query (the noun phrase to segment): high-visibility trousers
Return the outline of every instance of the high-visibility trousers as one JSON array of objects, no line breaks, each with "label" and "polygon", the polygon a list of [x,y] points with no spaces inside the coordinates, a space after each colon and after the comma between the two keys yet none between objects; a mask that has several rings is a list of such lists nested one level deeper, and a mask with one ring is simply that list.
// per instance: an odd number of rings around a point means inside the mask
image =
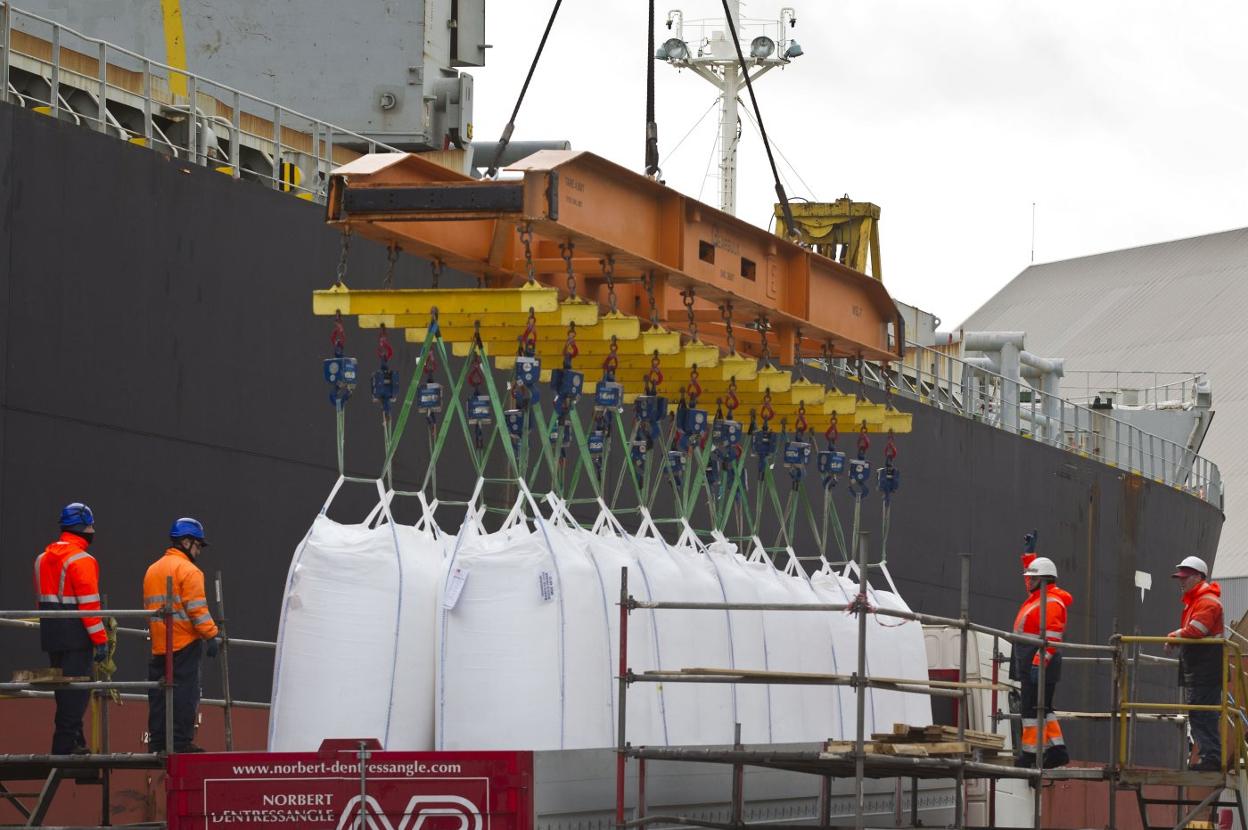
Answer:
[{"label": "high-visibility trousers", "polygon": [[1022,722],[1022,729],[1019,749],[1023,752],[1032,754],[1058,746],[1064,746],[1065,742],[1059,721],[1053,713],[1057,682],[1045,683],[1045,717],[1040,719],[1037,704],[1037,684],[1029,677],[1021,682],[1021,702],[1020,711]]},{"label": "high-visibility trousers", "polygon": [[1045,750],[1065,744],[1060,723],[1054,714],[1050,713],[1045,716],[1043,724],[1043,735],[1041,736],[1041,724],[1037,718],[1022,718],[1021,751],[1028,753],[1035,754],[1039,751],[1038,746],[1042,736],[1043,743],[1041,747]]}]

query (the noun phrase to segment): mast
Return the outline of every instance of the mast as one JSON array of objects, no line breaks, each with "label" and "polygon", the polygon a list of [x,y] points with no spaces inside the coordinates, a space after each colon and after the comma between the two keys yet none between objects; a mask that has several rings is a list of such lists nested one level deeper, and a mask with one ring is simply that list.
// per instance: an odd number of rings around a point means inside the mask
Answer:
[{"label": "mast", "polygon": [[[655,58],[679,69],[687,68],[717,88],[720,102],[719,133],[719,204],[721,211],[736,214],[738,138],[740,133],[738,97],[745,81],[726,22],[722,17],[690,21],[686,24],[696,33],[693,50],[685,35],[686,22],[680,9],[668,12],[666,27],[675,34],[656,50]],[[782,8],[778,20],[741,19],[740,0],[729,0],[728,7],[745,55],[751,82],[777,66],[784,66],[802,54],[802,48],[788,34],[796,24],[796,11],[789,7]]]}]

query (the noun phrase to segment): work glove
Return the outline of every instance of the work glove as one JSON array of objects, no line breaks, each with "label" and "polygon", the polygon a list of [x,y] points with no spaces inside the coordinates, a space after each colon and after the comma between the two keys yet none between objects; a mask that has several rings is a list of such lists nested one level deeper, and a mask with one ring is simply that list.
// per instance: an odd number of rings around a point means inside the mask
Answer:
[{"label": "work glove", "polygon": [[1024,536],[1024,553],[1035,553],[1038,534],[1038,531],[1034,529]]},{"label": "work glove", "polygon": [[94,646],[93,653],[93,663],[104,663],[108,658],[109,649],[107,643],[102,643]]},{"label": "work glove", "polygon": [[206,655],[210,658],[216,658],[219,652],[222,640],[219,636],[207,640],[206,647]]}]

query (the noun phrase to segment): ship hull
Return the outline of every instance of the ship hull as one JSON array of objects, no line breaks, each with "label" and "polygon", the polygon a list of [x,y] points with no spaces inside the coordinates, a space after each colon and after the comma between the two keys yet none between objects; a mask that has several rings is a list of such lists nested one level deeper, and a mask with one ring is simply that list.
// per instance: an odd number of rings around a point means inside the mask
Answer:
[{"label": "ship hull", "polygon": [[[229,629],[238,637],[274,640],[288,560],[337,476],[334,419],[318,362],[329,354],[329,321],[311,316],[310,291],[334,282],[340,241],[315,205],[10,106],[0,106],[0,196],[4,201],[0,231],[0,387],[4,394],[0,420],[0,607],[30,607],[30,562],[55,535],[60,504],[83,499],[96,511],[102,589],[112,607],[136,607],[146,566],[164,550],[166,529],[174,517],[192,515],[204,520],[213,544],[201,563],[210,579],[222,572]],[[1040,529],[1043,553],[1057,560],[1063,586],[1074,594],[1067,639],[1104,644],[1114,631],[1162,634],[1174,627],[1181,606],[1167,576],[1171,564],[1189,553],[1213,560],[1223,519],[1219,509],[1189,494],[944,411],[898,399],[914,416],[914,432],[898,438],[903,479],[885,540],[877,494],[862,511],[874,560],[884,554],[899,590],[915,610],[956,616],[961,552],[972,555],[971,615],[982,622],[1008,629],[1022,596],[1018,548],[1024,530]],[[378,411],[362,390],[347,406],[347,472],[375,476],[383,453]],[[271,682],[271,653],[236,649],[231,680],[236,698],[267,701]],[[1104,711],[1108,703],[1108,673],[1067,671],[1058,707]],[[41,664],[36,636],[0,628],[0,672]],[[385,251],[358,241],[352,248],[346,284],[377,287],[385,267]],[[453,457],[439,467],[437,485],[444,498],[465,497],[473,484],[467,464]],[[399,481],[417,481],[428,450],[416,425],[395,466]],[[1078,754],[1095,761],[1103,755],[1106,736],[1074,724],[1068,731]],[[428,263],[404,256],[395,272],[398,286],[428,285]],[[1161,670],[1141,681],[1140,697],[1175,700],[1171,673]],[[144,675],[143,642],[127,641],[118,659],[122,678]],[[373,335],[348,326],[348,350],[371,372]],[[355,488],[338,505],[345,515],[368,511],[367,488]],[[408,379],[416,348],[400,346],[399,367]],[[205,695],[219,696],[217,672],[205,673]],[[843,520],[852,509],[845,492],[836,493]],[[1152,589],[1140,590],[1136,572],[1151,575]]]}]

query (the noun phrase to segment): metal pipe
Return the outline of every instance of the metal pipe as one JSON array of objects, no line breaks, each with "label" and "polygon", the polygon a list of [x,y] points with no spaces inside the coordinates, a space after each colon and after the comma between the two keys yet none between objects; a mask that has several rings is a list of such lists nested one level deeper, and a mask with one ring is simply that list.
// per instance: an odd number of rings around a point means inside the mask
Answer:
[{"label": "metal pipe", "polygon": [[[1118,764],[1118,735],[1120,728],[1120,715],[1119,700],[1122,665],[1120,651],[1116,651],[1111,671],[1111,698],[1109,760],[1107,768],[1109,801],[1108,806],[1108,827],[1114,830],[1117,826],[1117,786],[1119,765]],[[1113,632],[1110,642],[1117,642],[1118,632],[1118,617],[1113,618]]]},{"label": "metal pipe", "polygon": [[[964,623],[969,622],[970,570],[970,553],[961,553],[960,558],[961,573],[960,586],[960,617]],[[955,795],[955,827],[962,827],[964,815],[965,785],[964,769],[957,770],[957,791]],[[969,632],[965,624],[960,629],[959,682],[968,683],[968,644]],[[970,700],[970,690],[964,687],[960,703],[957,730],[957,739],[960,743],[965,740]]]},{"label": "metal pipe", "polygon": [[638,760],[637,796],[636,815],[636,819],[640,820],[645,818],[646,812],[646,759],[643,758]]},{"label": "metal pipe", "polygon": [[[809,603],[787,605],[783,603],[727,603],[705,602],[663,602],[643,601],[629,598],[632,609],[679,610],[807,611],[848,611],[853,605],[834,603],[819,604]],[[923,624],[959,627],[965,624],[959,619],[929,614],[879,607],[872,610],[872,614],[916,621]],[[1040,638],[970,622],[966,624],[970,630],[998,637],[1014,644],[1039,646],[1043,644]],[[1109,646],[1061,641],[1063,642],[1047,644],[1053,648],[1104,653],[1112,653],[1113,649]],[[1160,638],[1158,642],[1165,642],[1165,638]]]},{"label": "metal pipe", "polygon": [[368,825],[367,820],[367,762],[370,757],[367,741],[360,740],[358,744],[360,796],[359,801],[359,808],[356,820],[356,830],[365,830]]},{"label": "metal pipe", "polygon": [[[54,697],[54,692],[41,690],[21,690],[13,693],[12,698],[50,698]],[[259,709],[271,709],[271,703],[257,701],[235,700],[231,702],[234,708]],[[122,701],[149,702],[149,698],[147,694],[128,693],[122,692],[117,695]],[[223,699],[202,698],[199,704],[209,706],[222,707],[225,703]],[[152,681],[152,687],[159,689],[162,685],[161,681]]]},{"label": "metal pipe", "polygon": [[59,119],[60,108],[59,81],[61,52],[60,43],[60,36],[61,28],[59,24],[53,24],[51,36],[51,51],[49,89],[49,101],[51,116],[55,119]]},{"label": "metal pipe", "polygon": [[621,829],[625,824],[625,786],[627,762],[626,747],[626,703],[628,679],[627,640],[629,614],[631,602],[628,593],[628,570],[626,566],[621,568],[619,626],[617,744],[616,797],[616,825]]},{"label": "metal pipe", "polygon": [[[1000,673],[1000,663],[1003,657],[999,649],[999,638],[993,637],[991,680],[993,687],[990,694],[990,709],[994,714],[993,728],[991,732],[995,733],[997,721],[995,717],[999,706],[999,695],[997,687]],[[989,779],[988,806],[988,827],[996,826],[996,779]]]},{"label": "metal pipe", "polygon": [[[1045,708],[1046,699],[1045,690],[1047,654],[1047,647],[1042,645],[1038,654],[1038,664],[1036,698],[1036,716],[1037,726],[1035,738],[1035,770],[1042,776],[1043,766],[1047,719]],[[1047,579],[1042,577],[1039,592],[1039,633],[1042,641],[1047,641]],[[1033,809],[1033,827],[1041,828],[1042,784],[1038,781],[1035,789]]]},{"label": "metal pipe", "polygon": [[[731,807],[733,824],[739,826],[743,824],[744,814],[744,765],[738,760],[733,762]],[[741,741],[741,723],[734,723],[734,751],[740,752],[743,748]]]},{"label": "metal pipe", "polygon": [[15,691],[35,691],[46,690],[53,685],[56,690],[96,690],[119,689],[147,689],[160,688],[162,684],[158,681],[77,681],[64,683],[14,682],[0,682],[0,691],[6,692]]},{"label": "metal pipe", "polygon": [[[276,644],[272,641],[253,640],[231,637],[230,642],[231,646],[242,647],[254,647],[268,649],[275,649]],[[24,628],[32,630],[38,630],[39,626],[38,622],[29,620],[4,618],[0,616],[0,627]],[[146,640],[150,640],[150,632],[146,629],[129,628],[120,626],[114,630],[118,635],[123,635],[141,637]],[[144,612],[150,617],[159,616],[159,612]],[[83,612],[87,613],[99,613],[97,612]],[[110,610],[109,615],[114,614]]]},{"label": "metal pipe", "polygon": [[[20,610],[16,611],[0,610],[0,619],[15,619],[30,618],[45,619],[80,618],[100,615],[100,610]],[[159,616],[161,612],[144,609],[137,610],[131,609],[110,610],[107,615],[117,618],[149,618]]]},{"label": "metal pipe", "polygon": [[173,579],[170,575],[166,580],[166,586],[164,612],[165,632],[165,651],[164,670],[165,684],[164,694],[165,702],[165,753],[170,756],[174,752],[174,714],[173,633],[174,609]]},{"label": "metal pipe", "polygon": [[99,121],[99,132],[106,133],[108,128],[107,119],[108,114],[107,105],[107,65],[108,57],[107,52],[108,44],[101,41],[99,45],[97,61],[99,92],[97,113]]},{"label": "metal pipe", "polygon": [[9,2],[0,2],[0,102],[9,103],[9,69],[11,62],[10,52],[11,44],[11,8]]},{"label": "metal pipe", "polygon": [[860,531],[856,540],[858,546],[859,588],[855,604],[858,618],[857,655],[857,665],[855,675],[856,713],[855,768],[855,829],[862,830],[865,826],[865,794],[864,785],[865,763],[865,698],[866,688],[861,682],[866,676],[867,584],[867,558],[866,531]]},{"label": "metal pipe", "polygon": [[222,639],[220,654],[220,664],[222,680],[222,690],[225,703],[223,710],[224,737],[226,751],[233,751],[232,697],[230,688],[229,667],[229,653],[230,641],[226,625],[226,618],[223,600],[222,574],[219,570],[215,576],[215,584],[216,600],[220,617],[218,622],[219,634]]},{"label": "metal pipe", "polygon": [[[697,674],[670,672],[649,671],[629,674],[629,682],[734,684],[747,685],[771,685],[854,686],[859,685],[891,691],[922,694],[955,699],[962,697],[961,684],[950,681],[939,686],[929,685],[923,681],[909,681],[902,679],[857,678],[853,675],[827,675],[793,676],[777,675]],[[986,688],[988,684],[970,684],[972,688]]]}]

